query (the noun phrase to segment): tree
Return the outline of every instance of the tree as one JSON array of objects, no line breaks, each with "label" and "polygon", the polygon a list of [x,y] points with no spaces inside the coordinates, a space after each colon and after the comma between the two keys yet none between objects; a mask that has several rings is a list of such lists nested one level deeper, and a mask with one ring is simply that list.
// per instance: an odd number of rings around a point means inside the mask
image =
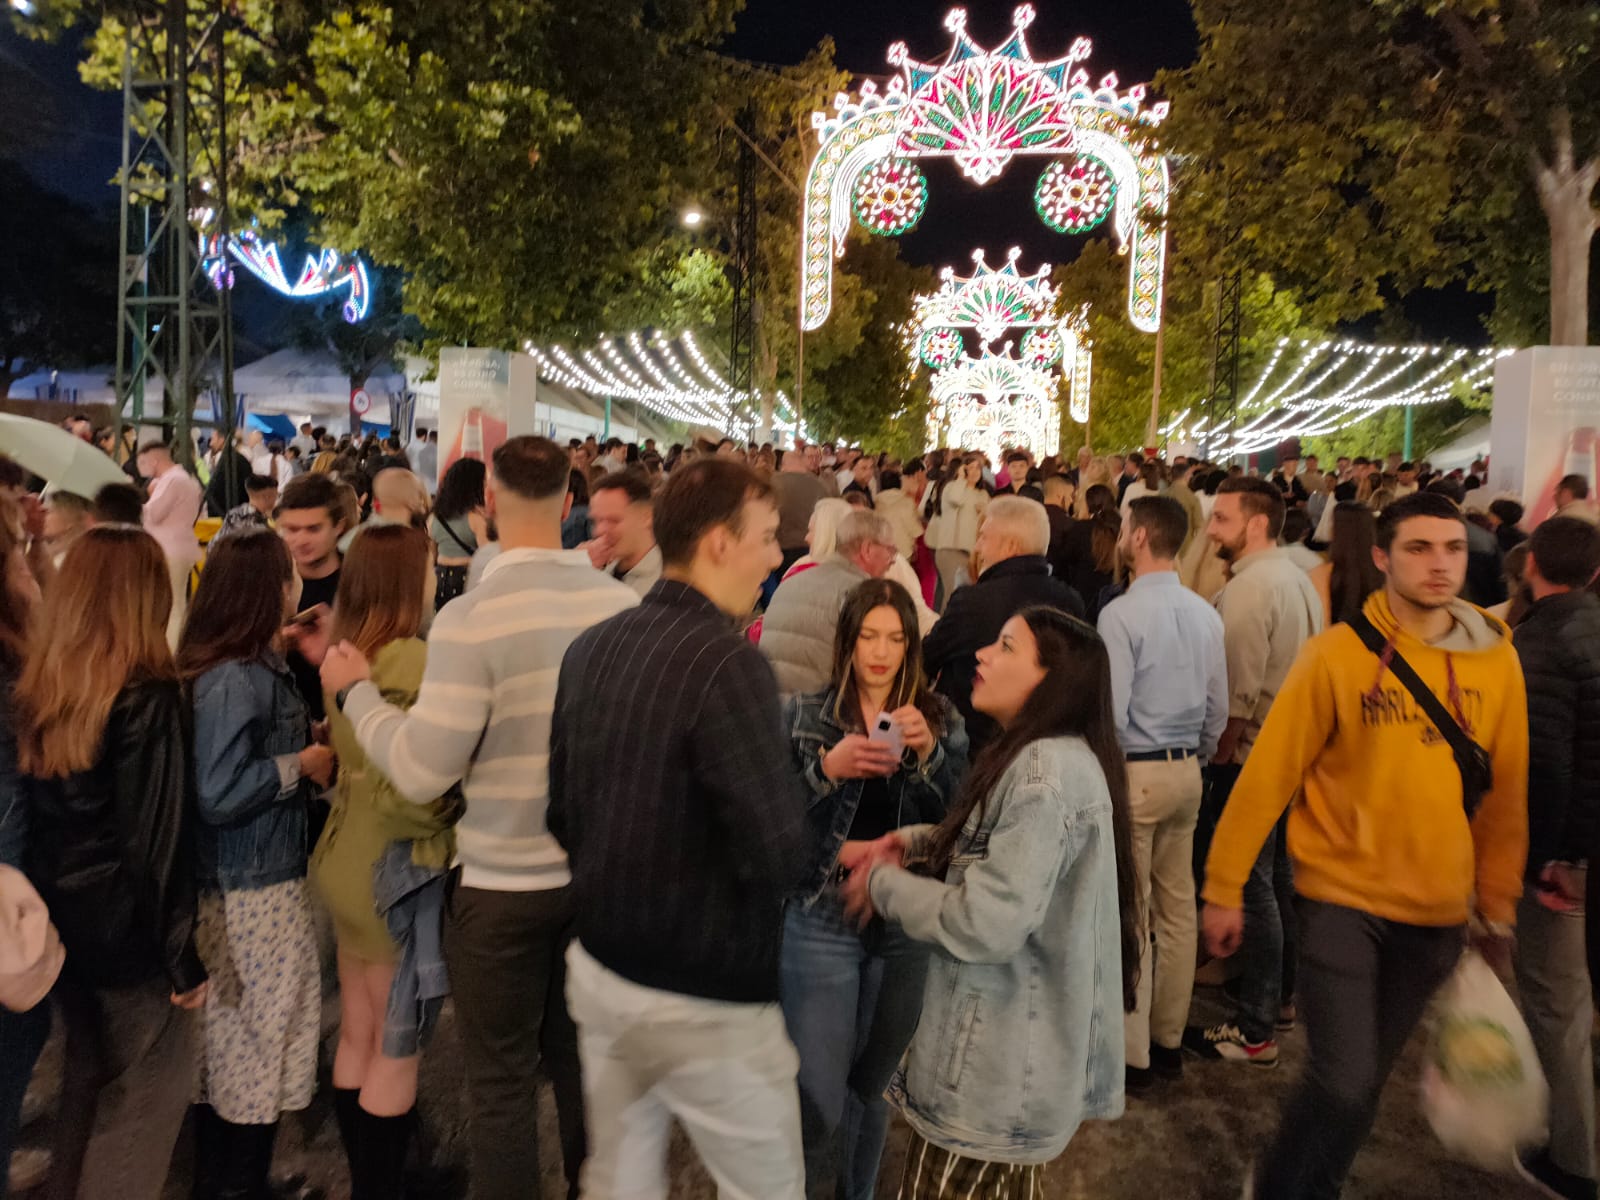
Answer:
[{"label": "tree", "polygon": [[107,363],[114,357],[116,311],[116,233],[111,224],[66,198],[37,186],[18,164],[0,158],[0,209],[14,234],[0,239],[0,400],[6,396],[13,381],[40,369]]},{"label": "tree", "polygon": [[[381,270],[369,272],[373,299],[365,319],[354,324],[344,319],[342,297],[336,296],[314,304],[295,304],[288,313],[290,340],[301,349],[332,353],[347,377],[352,393],[365,385],[370,377],[381,369],[393,366],[403,343],[420,341],[421,330],[417,321],[403,310],[401,278],[395,271]],[[351,411],[351,432],[359,432],[359,417]],[[395,435],[404,439],[409,431],[395,430]]]},{"label": "tree", "polygon": [[[1321,323],[1357,317],[1381,307],[1384,284],[1401,291],[1463,278],[1495,291],[1502,325],[1548,296],[1550,340],[1581,345],[1588,336],[1588,271],[1600,167],[1600,6],[1580,0],[1238,0],[1195,0],[1203,48],[1195,66],[1159,78],[1174,107],[1163,137],[1183,162],[1182,183],[1175,191],[1174,225],[1219,270],[1265,271],[1305,294],[1308,314]],[[1542,282],[1517,269],[1519,229],[1536,207],[1545,215],[1547,276]]]}]

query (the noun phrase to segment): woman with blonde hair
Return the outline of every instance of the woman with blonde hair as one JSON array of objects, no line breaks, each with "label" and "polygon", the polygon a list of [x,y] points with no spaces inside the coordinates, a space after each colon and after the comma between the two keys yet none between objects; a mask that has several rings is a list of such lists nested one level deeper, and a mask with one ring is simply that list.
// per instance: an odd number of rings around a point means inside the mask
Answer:
[{"label": "woman with blonde hair", "polygon": [[69,550],[31,629],[13,698],[18,760],[29,813],[28,875],[50,910],[68,956],[54,994],[67,1036],[51,1183],[54,1197],[159,1196],[191,1096],[198,1030],[190,1012],[207,998],[206,972],[195,949],[196,904],[191,819],[194,791],[188,714],[165,634],[173,599],[165,556],[151,535],[128,525],[88,529]]},{"label": "woman with blonde hair", "polygon": [[1085,520],[1092,516],[1088,502],[1088,493],[1090,488],[1097,485],[1111,488],[1112,472],[1108,459],[1096,457],[1091,460],[1080,475],[1078,490],[1073,510],[1074,517],[1079,520]]},{"label": "woman with blonde hair", "polygon": [[249,1200],[265,1195],[280,1115],[308,1107],[315,1090],[321,1003],[320,962],[306,881],[308,805],[314,790],[331,782],[333,754],[312,740],[308,712],[283,653],[282,629],[298,603],[299,585],[285,543],[273,532],[254,530],[220,541],[205,567],[179,643],[178,668],[192,695],[198,811],[199,949],[214,981],[205,1008],[205,1041],[198,1089],[196,1199]]},{"label": "woman with blonde hair", "polygon": [[[419,1031],[413,1028],[392,1029],[388,1020],[400,951],[378,911],[373,872],[393,841],[413,842],[408,857],[430,867],[441,885],[454,851],[448,831],[460,809],[445,805],[421,806],[407,802],[371,764],[332,694],[325,703],[340,770],[332,810],[311,862],[312,881],[333,919],[338,952],[342,1020],[332,1073],[336,1117],[350,1167],[354,1197],[374,1200],[403,1194],[402,1174],[417,1092]],[[344,560],[334,612],[333,642],[354,644],[372,665],[372,679],[387,701],[408,709],[416,702],[427,652],[418,634],[434,606],[433,540],[406,525],[378,525],[365,530]]]}]

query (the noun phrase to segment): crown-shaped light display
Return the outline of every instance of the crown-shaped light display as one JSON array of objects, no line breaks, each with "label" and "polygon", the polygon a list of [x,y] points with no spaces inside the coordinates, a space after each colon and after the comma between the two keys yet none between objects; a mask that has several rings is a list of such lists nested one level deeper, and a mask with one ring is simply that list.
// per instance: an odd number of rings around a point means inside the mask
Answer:
[{"label": "crown-shaped light display", "polygon": [[1004,266],[998,269],[987,266],[983,249],[973,251],[974,272],[966,277],[957,276],[953,268],[947,267],[940,273],[943,282],[938,293],[917,298],[915,305],[918,320],[925,329],[943,325],[975,329],[983,343],[992,341],[1010,328],[1055,324],[1051,312],[1058,292],[1049,281],[1051,266],[1045,263],[1032,275],[1022,275],[1017,266],[1021,248],[1011,248]]}]

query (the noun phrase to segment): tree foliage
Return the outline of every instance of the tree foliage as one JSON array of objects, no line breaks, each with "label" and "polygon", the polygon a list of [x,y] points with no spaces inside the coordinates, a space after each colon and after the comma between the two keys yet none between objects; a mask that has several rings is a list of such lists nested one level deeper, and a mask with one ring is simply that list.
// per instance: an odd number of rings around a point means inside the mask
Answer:
[{"label": "tree foliage", "polygon": [[[1593,194],[1600,171],[1600,5],[1575,0],[1195,0],[1203,47],[1196,65],[1159,78],[1174,105],[1164,136],[1183,164],[1173,223],[1214,268],[1267,272],[1306,297],[1307,313],[1318,323],[1354,318],[1381,308],[1383,286],[1402,291],[1464,278],[1495,292],[1500,326],[1532,328],[1532,315],[1554,294],[1558,340],[1581,340],[1585,326],[1583,290],[1569,287],[1572,272],[1586,271],[1595,218]],[[1534,235],[1542,205],[1546,217],[1542,241]],[[1543,270],[1527,270],[1530,254]]]}]

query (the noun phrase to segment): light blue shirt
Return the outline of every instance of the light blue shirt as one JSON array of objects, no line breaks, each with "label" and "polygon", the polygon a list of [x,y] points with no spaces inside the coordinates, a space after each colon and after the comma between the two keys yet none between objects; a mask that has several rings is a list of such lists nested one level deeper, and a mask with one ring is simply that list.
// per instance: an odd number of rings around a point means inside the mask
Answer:
[{"label": "light blue shirt", "polygon": [[1177,749],[1196,749],[1204,760],[1212,756],[1228,719],[1228,692],[1223,622],[1215,609],[1182,585],[1174,570],[1143,575],[1099,613],[1098,626],[1110,659],[1113,709],[1118,735],[1125,753]]}]

